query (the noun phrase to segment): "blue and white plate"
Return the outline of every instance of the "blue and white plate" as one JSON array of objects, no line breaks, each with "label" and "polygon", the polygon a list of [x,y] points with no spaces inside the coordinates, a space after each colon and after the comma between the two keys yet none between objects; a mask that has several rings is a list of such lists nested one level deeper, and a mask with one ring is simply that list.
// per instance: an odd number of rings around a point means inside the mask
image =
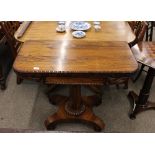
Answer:
[{"label": "blue and white plate", "polygon": [[71,34],[76,38],[82,38],[86,36],[86,33],[82,31],[75,31]]},{"label": "blue and white plate", "polygon": [[90,29],[91,25],[90,23],[81,21],[74,21],[76,22],[71,22],[70,27],[72,30],[83,31]]}]

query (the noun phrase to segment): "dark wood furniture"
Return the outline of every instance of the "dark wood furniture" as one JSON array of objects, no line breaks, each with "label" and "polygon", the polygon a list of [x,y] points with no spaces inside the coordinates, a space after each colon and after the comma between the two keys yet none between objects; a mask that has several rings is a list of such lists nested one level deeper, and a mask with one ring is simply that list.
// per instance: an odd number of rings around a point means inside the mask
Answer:
[{"label": "dark wood furniture", "polygon": [[143,21],[136,21],[138,22],[134,22],[132,29],[136,37],[134,40],[129,43],[129,46],[132,47],[136,44],[141,41],[143,41],[145,33],[146,33],[147,27],[148,26],[147,22]]},{"label": "dark wood furniture", "polygon": [[153,79],[155,75],[155,42],[141,42],[136,45],[132,47],[132,51],[138,62],[141,63],[141,64],[149,67],[149,69],[146,76],[145,81],[141,90],[140,91],[139,95],[132,91],[129,92],[128,96],[132,105],[132,111],[130,115],[131,120],[132,119],[136,118],[136,115],[141,112],[152,109],[155,109],[155,103],[148,101],[149,96],[150,92],[151,84],[152,86]]},{"label": "dark wood furniture", "polygon": [[2,38],[0,42],[0,84],[1,90],[5,90],[6,88],[6,83],[7,77],[12,67],[12,66],[14,59],[12,53],[11,54],[10,49],[6,42],[5,38]]},{"label": "dark wood furniture", "polygon": [[4,34],[7,40],[7,42],[9,45],[11,49],[11,51],[13,54],[14,58],[16,57],[17,53],[17,51],[19,47],[21,44],[21,42],[15,39],[14,35],[18,28],[19,28],[20,24],[19,22],[15,21],[1,21],[0,24],[2,32],[4,32]]},{"label": "dark wood furniture", "polygon": [[147,23],[148,25],[146,33],[146,37],[145,41],[152,41],[153,35],[153,27],[155,26],[155,22],[153,21],[148,21]]},{"label": "dark wood furniture", "polygon": [[128,21],[128,23],[130,26],[132,30],[133,31],[134,31],[136,23],[136,21]]},{"label": "dark wood furniture", "polygon": [[[23,42],[18,41],[15,37],[15,35],[14,37],[15,33],[20,26],[20,22],[16,21],[1,21],[0,23],[1,29],[5,36],[7,41],[7,43],[10,49],[10,52],[12,52],[13,58],[14,59],[16,58],[17,54],[17,52],[19,48],[22,43]],[[17,83],[20,83],[21,81],[20,77],[17,76]]]},{"label": "dark wood furniture", "polygon": [[65,122],[77,122],[75,121],[82,122],[92,125],[97,131],[104,129],[105,124],[102,120],[93,113],[92,107],[100,104],[101,100],[96,95],[90,96],[81,96],[81,85],[103,85],[108,77],[112,76],[116,78],[132,76],[137,69],[137,63],[127,43],[126,42],[112,41],[94,41],[84,40],[76,39],[78,40],[73,40],[37,41],[26,41],[22,46],[14,64],[14,71],[20,76],[24,78],[29,77],[40,78],[41,81],[46,84],[65,84],[70,85],[70,94],[67,98],[67,96],[56,95],[50,96],[50,101],[54,104],[58,104],[58,111],[47,118],[45,125],[47,129],[53,129],[58,123]]},{"label": "dark wood furniture", "polygon": [[[146,41],[152,41],[153,33],[153,28],[155,24],[155,22],[153,21],[148,21],[147,24],[148,22],[148,26],[146,32]],[[136,76],[133,81],[134,82],[136,82],[139,78],[144,70],[144,72],[147,72],[148,68],[145,64],[141,64],[140,68]]]},{"label": "dark wood furniture", "polygon": [[0,24],[0,56],[0,85],[2,90],[6,89],[6,82],[8,74],[12,67],[13,62],[17,54],[17,48],[19,41],[18,41],[14,38],[14,34],[20,25],[19,26],[19,22],[13,21],[5,22],[1,21]]}]

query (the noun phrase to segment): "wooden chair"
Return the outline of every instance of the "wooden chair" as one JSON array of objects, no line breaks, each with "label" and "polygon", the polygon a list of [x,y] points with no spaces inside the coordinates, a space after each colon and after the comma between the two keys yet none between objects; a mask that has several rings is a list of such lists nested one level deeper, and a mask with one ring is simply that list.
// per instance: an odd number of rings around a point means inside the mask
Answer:
[{"label": "wooden chair", "polygon": [[11,51],[13,54],[14,58],[16,57],[17,53],[17,51],[20,45],[21,45],[21,41],[20,43],[19,41],[15,39],[14,34],[16,32],[20,25],[20,23],[16,21],[4,21],[0,22],[0,24],[2,31],[4,34],[7,40],[7,42],[9,45],[11,49]]},{"label": "wooden chair", "polygon": [[6,89],[6,80],[13,63],[14,58],[12,52],[10,52],[11,49],[10,48],[6,42],[6,41],[3,37],[0,42],[0,86],[2,90]]},{"label": "wooden chair", "polygon": [[149,21],[147,22],[148,26],[146,32],[146,36],[145,41],[152,41],[153,35],[153,27],[155,26],[155,22],[153,21]]},{"label": "wooden chair", "polygon": [[134,23],[134,27],[132,29],[135,35],[135,39],[131,42],[129,44],[130,47],[132,47],[136,44],[141,41],[143,41],[144,37],[145,34],[148,26],[147,22],[143,21],[138,21]]},{"label": "wooden chair", "polygon": [[[148,24],[146,31],[146,39],[144,40],[148,41],[152,41],[153,33],[153,27],[155,22],[151,21],[149,22],[147,22],[147,26]],[[147,70],[145,68],[147,67],[148,68],[145,64],[141,63],[141,66],[136,76],[133,81],[134,82],[136,82],[139,78],[143,71],[147,72]]]},{"label": "wooden chair", "polygon": [[137,61],[143,65],[148,67],[148,71],[146,76],[145,79],[143,86],[140,91],[139,95],[137,95],[134,91],[130,91],[128,95],[129,98],[131,103],[132,103],[132,113],[130,114],[130,118],[133,119],[135,119],[136,115],[141,112],[148,110],[155,109],[155,102],[152,102],[148,101],[151,88],[155,74],[155,42],[147,42],[144,41],[140,42],[131,48],[132,51]]},{"label": "wooden chair", "polygon": [[136,21],[129,21],[128,23],[132,30],[134,31],[136,24],[137,24]]},{"label": "wooden chair", "polygon": [[[146,23],[148,23],[148,26],[146,32],[146,37],[145,41],[152,41],[153,33],[153,28],[155,24],[155,22],[154,21],[150,21]],[[147,72],[148,68],[145,64],[141,63],[141,66],[136,76],[133,81],[134,82],[136,82],[139,78],[144,70],[144,72]]]},{"label": "wooden chair", "polygon": [[[143,40],[145,33],[147,29],[147,23],[144,21],[131,21],[133,22],[129,22],[129,24],[134,33],[136,37],[135,38],[132,42],[129,43],[129,47],[131,48],[132,47],[139,42]],[[108,78],[107,83],[110,85],[116,85],[118,89],[119,87],[119,85],[122,84],[125,86],[122,88],[126,89],[128,88],[128,84],[129,78],[127,77],[119,78],[119,79],[111,77],[112,78]]]},{"label": "wooden chair", "polygon": [[22,44],[14,38],[14,34],[18,28],[19,26],[19,22],[12,22],[14,21],[6,22],[2,22],[4,21],[0,22],[0,37],[1,35],[0,44],[0,85],[2,90],[4,90],[6,87],[6,83],[7,77],[9,73],[10,69],[11,70],[14,59],[16,58],[18,48]]}]

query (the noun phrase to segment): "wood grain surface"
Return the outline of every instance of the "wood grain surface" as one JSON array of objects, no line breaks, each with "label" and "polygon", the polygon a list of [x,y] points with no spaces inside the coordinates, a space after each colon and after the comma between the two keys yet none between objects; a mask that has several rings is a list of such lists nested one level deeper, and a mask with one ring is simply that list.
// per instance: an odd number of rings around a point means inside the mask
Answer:
[{"label": "wood grain surface", "polygon": [[[102,21],[101,24],[101,30],[97,32],[96,32],[94,27],[93,22],[90,22],[92,26],[91,27],[87,32],[86,30],[86,37],[80,40],[86,40],[91,41],[89,40],[96,41],[125,41],[129,43],[135,39],[135,36],[128,23],[129,22],[119,21]],[[66,32],[62,33],[60,33],[56,32],[57,22],[43,22],[39,21],[37,22],[32,22],[29,26],[27,30],[25,32],[22,37],[18,38],[18,36],[20,33],[20,31],[16,31],[18,32],[15,34],[16,39],[20,40],[20,41],[24,42],[27,40],[78,40],[72,36],[72,32],[73,32],[69,27],[69,22],[66,23]],[[22,31],[22,28],[19,29]]]},{"label": "wood grain surface", "polygon": [[137,63],[127,43],[125,42],[113,42],[115,41],[107,42],[102,41],[98,42],[94,41],[94,42],[75,40],[69,41],[26,41],[22,46],[14,64],[15,71],[25,73],[83,73],[133,73],[137,68]]}]

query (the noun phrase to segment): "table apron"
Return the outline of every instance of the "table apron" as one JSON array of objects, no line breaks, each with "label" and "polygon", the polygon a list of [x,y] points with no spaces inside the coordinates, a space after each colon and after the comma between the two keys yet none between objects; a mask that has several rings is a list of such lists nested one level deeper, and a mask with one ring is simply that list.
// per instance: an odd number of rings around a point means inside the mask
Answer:
[{"label": "table apron", "polygon": [[102,85],[106,83],[108,78],[110,77],[115,78],[127,77],[131,77],[133,75],[131,74],[119,74],[121,73],[115,74],[103,74],[97,73],[99,74],[85,73],[74,74],[68,73],[49,73],[51,74],[43,73],[23,73],[17,72],[15,71],[18,77],[19,77],[23,79],[31,79],[48,84],[73,84],[92,85]]}]

